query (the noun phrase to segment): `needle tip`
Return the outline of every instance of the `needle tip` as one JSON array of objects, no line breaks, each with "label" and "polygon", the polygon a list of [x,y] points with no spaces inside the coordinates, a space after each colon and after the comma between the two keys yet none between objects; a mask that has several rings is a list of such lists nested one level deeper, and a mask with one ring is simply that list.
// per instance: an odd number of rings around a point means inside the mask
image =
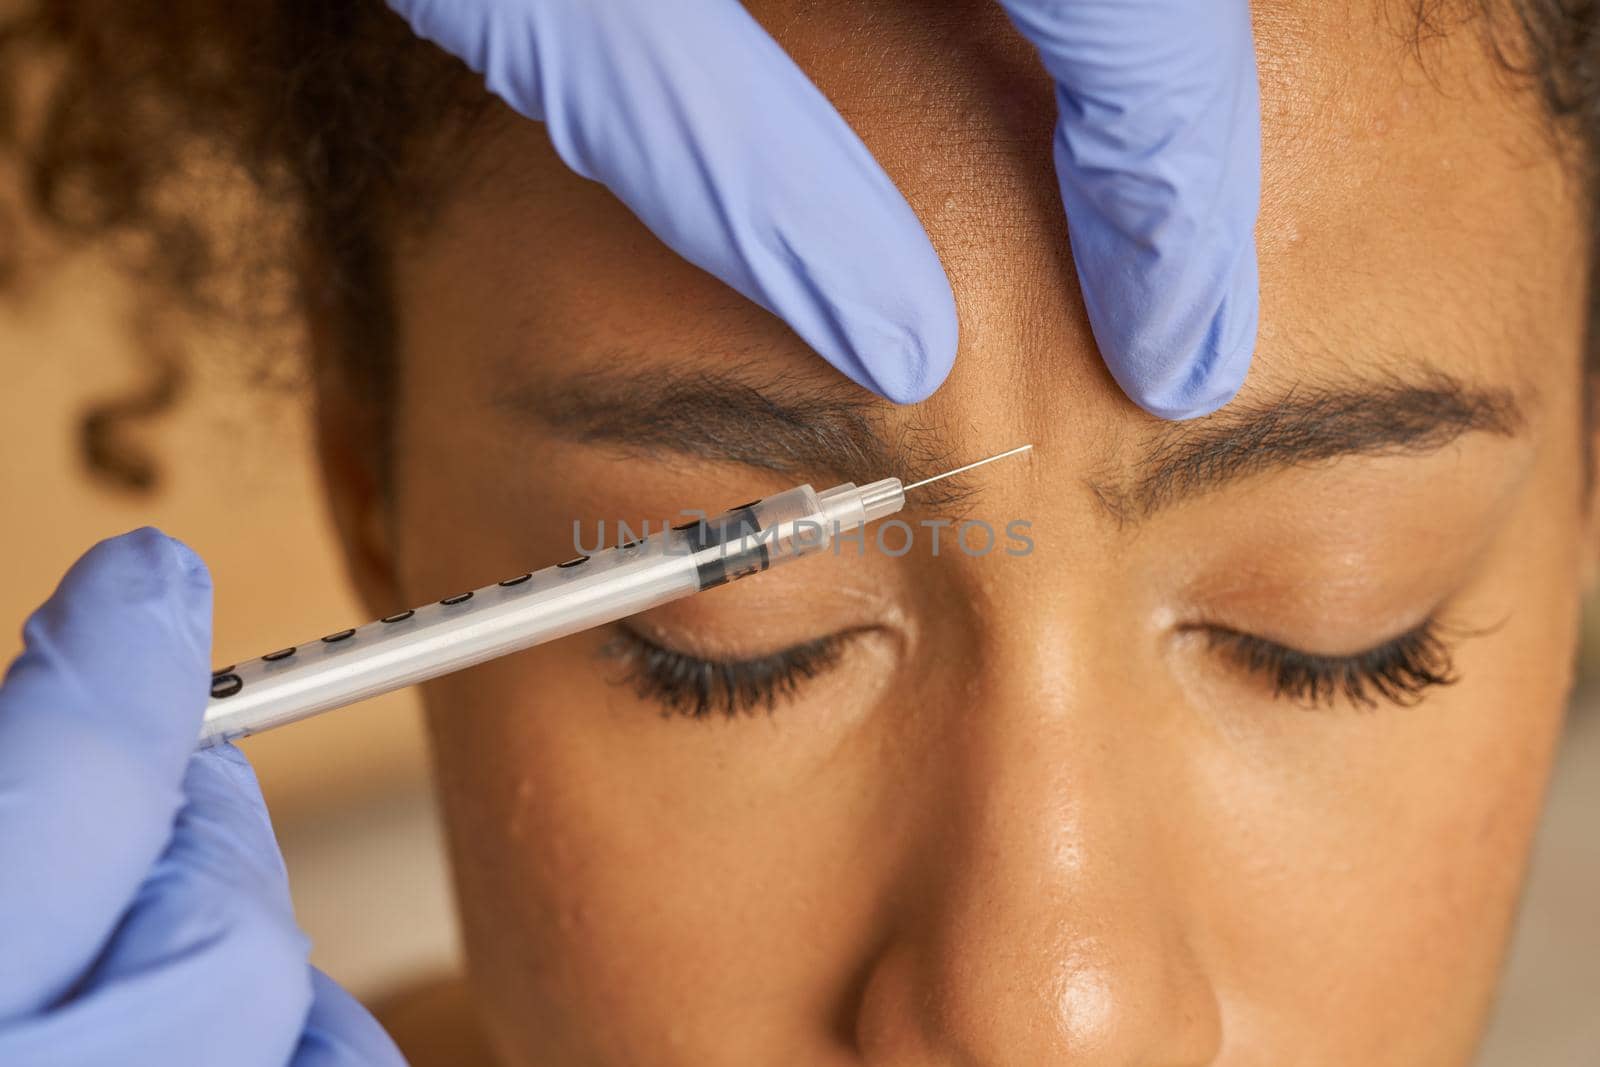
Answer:
[{"label": "needle tip", "polygon": [[1032,444],[1028,443],[990,456],[943,473],[903,486],[906,492],[965,472],[992,462],[1032,450]]}]

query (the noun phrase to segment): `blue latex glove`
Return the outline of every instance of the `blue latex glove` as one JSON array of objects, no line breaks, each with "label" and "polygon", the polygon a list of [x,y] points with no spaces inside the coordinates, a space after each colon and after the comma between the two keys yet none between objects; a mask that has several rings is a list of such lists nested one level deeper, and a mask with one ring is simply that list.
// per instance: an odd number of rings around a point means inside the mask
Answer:
[{"label": "blue latex glove", "polygon": [[0,686],[0,1063],[10,1065],[304,1067],[402,1066],[398,1051],[365,1009],[307,963],[307,941],[294,922],[283,865],[253,773],[236,748],[195,753],[209,676],[211,588],[207,569],[191,551],[155,530],[145,529],[101,543],[82,558],[24,627],[26,647]]},{"label": "blue latex glove", "polygon": [[[898,403],[924,400],[945,379],[955,356],[958,323],[947,277],[915,215],[841,116],[736,0],[388,0],[419,33],[466,61],[516,111],[547,124],[556,151],[577,173],[607,185],[666,245],[787,321],[800,337],[853,380]],[[1221,407],[1240,387],[1254,348],[1258,303],[1253,229],[1260,195],[1259,104],[1248,0],[1001,0],[1013,21],[1038,48],[1058,90],[1057,168],[1080,280],[1097,342],[1115,378],[1135,403],[1164,418],[1191,418]]]}]

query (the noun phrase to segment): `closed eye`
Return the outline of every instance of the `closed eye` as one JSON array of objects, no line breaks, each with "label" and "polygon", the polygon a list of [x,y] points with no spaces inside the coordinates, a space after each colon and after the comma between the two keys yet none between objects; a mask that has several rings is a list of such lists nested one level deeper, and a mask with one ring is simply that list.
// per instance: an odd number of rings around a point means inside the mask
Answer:
[{"label": "closed eye", "polygon": [[626,664],[628,681],[639,697],[661,705],[664,714],[676,714],[699,720],[717,714],[730,718],[764,709],[770,714],[781,700],[793,699],[806,683],[836,666],[845,644],[859,631],[848,631],[809,641],[762,656],[737,660],[704,658],[664,647],[623,625],[601,653]]},{"label": "closed eye", "polygon": [[1415,706],[1434,688],[1453,684],[1458,680],[1451,651],[1437,619],[1431,617],[1413,629],[1385,643],[1354,655],[1336,656],[1302,651],[1250,634],[1218,626],[1202,626],[1211,648],[1221,653],[1247,673],[1262,678],[1271,686],[1273,698],[1289,699],[1307,706],[1333,706],[1341,697],[1357,707],[1372,709],[1382,700],[1398,706]]}]

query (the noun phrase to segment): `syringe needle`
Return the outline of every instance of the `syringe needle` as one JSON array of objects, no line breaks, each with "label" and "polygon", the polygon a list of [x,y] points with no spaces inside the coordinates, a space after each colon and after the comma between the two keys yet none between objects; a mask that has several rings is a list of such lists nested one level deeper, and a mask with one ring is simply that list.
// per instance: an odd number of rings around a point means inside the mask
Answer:
[{"label": "syringe needle", "polygon": [[976,461],[946,472],[904,486],[902,491],[907,492],[1005,458],[1030,450],[1033,446],[1029,444],[1024,444],[1001,453]]}]

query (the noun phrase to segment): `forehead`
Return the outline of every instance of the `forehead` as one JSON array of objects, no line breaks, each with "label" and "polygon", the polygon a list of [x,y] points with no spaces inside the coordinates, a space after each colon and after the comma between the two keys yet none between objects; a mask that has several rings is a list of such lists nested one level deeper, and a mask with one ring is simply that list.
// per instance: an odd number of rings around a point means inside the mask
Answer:
[{"label": "forehead", "polygon": [[[1576,374],[1583,326],[1585,274],[1579,193],[1555,151],[1535,94],[1497,67],[1481,25],[1463,18],[1446,35],[1418,38],[1410,5],[1275,0],[1254,5],[1263,110],[1263,202],[1257,233],[1262,277],[1262,333],[1246,393],[1270,394],[1304,381],[1433,365],[1535,394]],[[752,0],[746,5],[835,103],[907,196],[941,255],[957,297],[963,346],[948,386],[913,413],[886,410],[889,419],[966,427],[979,436],[1009,443],[1019,418],[1070,419],[1113,447],[1148,421],[1119,394],[1097,357],[1080,300],[1050,157],[1053,92],[1035,57],[992,0]],[[767,360],[787,374],[830,374],[776,323],[662,249],[603,191],[566,173],[536,128],[516,120],[484,152],[486,177],[457,198],[449,238],[476,269],[442,265],[445,276],[499,277],[510,290],[497,295],[548,340],[544,352],[624,351],[725,364],[728,353]],[[994,403],[1000,395],[1030,397],[1026,410]],[[475,282],[466,297],[484,300],[494,291]]]},{"label": "forehead", "polygon": [[[1253,5],[1263,109],[1263,199],[1258,231],[1263,306],[1257,359],[1246,392],[1277,392],[1296,382],[1429,363],[1538,392],[1540,379],[1571,380],[1579,350],[1585,306],[1584,237],[1577,184],[1558,156],[1533,83],[1515,79],[1494,56],[1490,27],[1470,3],[1422,28],[1412,2],[1270,0]],[[956,388],[1003,365],[1019,377],[1046,378],[1077,414],[1093,398],[1112,424],[1131,414],[1098,364],[1077,294],[1049,157],[1053,91],[1027,45],[990,0],[867,0],[861,3],[813,4],[758,0],[750,6],[840,107],[910,198],[942,254],[960,303],[963,343]]]}]

